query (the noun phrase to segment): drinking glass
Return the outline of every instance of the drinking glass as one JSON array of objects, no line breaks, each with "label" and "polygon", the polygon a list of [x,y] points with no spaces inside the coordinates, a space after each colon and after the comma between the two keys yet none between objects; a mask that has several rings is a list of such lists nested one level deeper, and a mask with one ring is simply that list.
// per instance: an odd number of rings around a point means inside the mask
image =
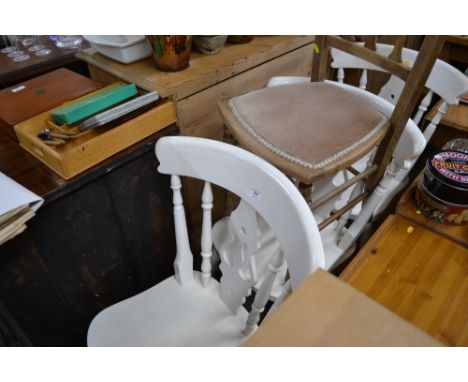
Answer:
[{"label": "drinking glass", "polygon": [[36,35],[35,37],[34,35],[34,41],[32,45],[30,46],[28,50],[31,52],[35,52],[45,48],[45,47],[40,41],[40,36]]},{"label": "drinking glass", "polygon": [[83,40],[82,36],[78,35],[57,35],[56,38],[55,45],[60,48],[63,49],[78,49],[80,48],[83,41]]},{"label": "drinking glass", "polygon": [[9,37],[8,35],[5,41],[7,43],[11,45],[5,47],[0,50],[0,52],[4,54],[8,54],[13,52],[18,49],[16,47],[13,43],[12,43]]},{"label": "drinking glass", "polygon": [[13,35],[8,37],[8,38],[10,42],[14,48],[10,53],[7,53],[8,57],[12,58],[14,62],[19,62],[27,60],[31,57],[20,49],[20,41],[19,36]]},{"label": "drinking glass", "polygon": [[35,36],[33,35],[20,35],[18,37],[21,42],[23,46],[24,47],[26,48],[32,45],[35,41]]},{"label": "drinking glass", "polygon": [[37,35],[35,36],[34,37],[34,42],[33,44],[28,50],[32,52],[35,52],[36,56],[43,56],[51,53],[51,50],[47,48],[46,47],[46,46],[41,43],[40,38],[42,36]]},{"label": "drinking glass", "polygon": [[13,57],[21,53],[17,43],[17,36],[12,35],[8,35],[7,38],[10,45],[10,46],[6,48],[3,50],[1,50],[9,56],[7,57]]}]

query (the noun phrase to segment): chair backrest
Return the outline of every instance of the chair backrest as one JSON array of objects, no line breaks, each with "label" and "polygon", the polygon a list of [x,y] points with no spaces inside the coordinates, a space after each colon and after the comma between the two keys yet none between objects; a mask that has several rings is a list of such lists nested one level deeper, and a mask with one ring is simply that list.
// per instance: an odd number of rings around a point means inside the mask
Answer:
[{"label": "chair backrest", "polygon": [[[457,104],[459,99],[467,90],[467,80],[465,75],[454,67],[444,61],[437,59],[426,82],[425,86],[445,100],[449,104]],[[365,89],[367,82],[366,70],[372,70],[384,72],[388,72],[388,70],[381,68],[351,54],[332,48],[330,53],[332,58],[331,67],[338,69],[339,75],[337,75],[338,82],[343,82],[345,73],[343,69],[363,69],[360,81],[360,86]],[[417,58],[419,52],[406,48],[402,48],[400,60],[403,65],[412,68]],[[386,57],[390,56],[394,49],[394,45],[376,43],[376,52]],[[398,99],[400,94],[396,94],[392,97],[386,94],[378,94],[395,105]],[[356,43],[356,45],[364,48],[364,43]]]},{"label": "chair backrest", "polygon": [[[160,163],[157,171],[171,175],[171,187],[174,192],[174,211],[177,252],[175,263],[176,278],[182,284],[191,278],[193,273],[193,261],[189,245],[182,200],[180,176],[186,176],[204,180],[205,186],[202,197],[203,219],[201,244],[203,261],[202,272],[209,275],[209,255],[211,251],[211,210],[213,201],[210,184],[215,184],[241,197],[243,208],[249,213],[250,208],[267,222],[277,239],[288,266],[292,288],[297,287],[306,276],[319,267],[324,267],[324,253],[316,222],[304,199],[296,188],[285,175],[266,161],[247,151],[231,145],[207,139],[188,137],[166,137],[160,139],[156,146],[156,155]],[[247,246],[249,242],[249,230],[257,228],[246,226],[232,227],[240,241]]]},{"label": "chair backrest", "polygon": [[[438,124],[448,105],[456,105],[464,94],[468,92],[468,77],[463,73],[451,65],[437,58],[426,82],[425,86],[428,90],[427,94],[421,101],[415,114],[412,119],[418,125],[432,100],[433,94],[437,94],[443,100],[438,109],[424,133],[426,140],[429,140]],[[372,64],[362,59],[340,50],[332,48],[330,54],[332,58],[331,67],[337,69],[337,81],[343,84],[345,77],[345,69],[362,69],[359,84],[360,89],[366,89],[368,74],[368,70],[384,72],[389,72],[387,70]],[[405,82],[393,74],[381,89],[378,95],[382,98],[395,105],[399,99]],[[406,48],[402,48],[398,59],[401,63],[411,69],[417,58],[419,52]],[[391,56],[394,51],[394,45],[376,43],[376,52],[386,57]],[[364,42],[355,43],[357,46],[364,47]]]}]

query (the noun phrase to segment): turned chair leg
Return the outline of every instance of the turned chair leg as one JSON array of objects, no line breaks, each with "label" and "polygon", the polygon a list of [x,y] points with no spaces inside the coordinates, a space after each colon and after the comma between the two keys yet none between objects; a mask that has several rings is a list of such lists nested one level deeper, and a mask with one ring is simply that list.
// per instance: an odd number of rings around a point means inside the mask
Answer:
[{"label": "turned chair leg", "polygon": [[312,191],[313,187],[312,184],[307,184],[300,182],[299,185],[299,190],[304,198],[308,204],[310,206],[312,202]]}]

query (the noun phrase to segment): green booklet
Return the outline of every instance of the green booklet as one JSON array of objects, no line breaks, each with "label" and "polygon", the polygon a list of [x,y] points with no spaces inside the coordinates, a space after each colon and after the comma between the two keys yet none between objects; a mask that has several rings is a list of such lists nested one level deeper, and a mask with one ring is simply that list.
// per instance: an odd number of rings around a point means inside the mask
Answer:
[{"label": "green booklet", "polygon": [[101,92],[93,96],[87,97],[82,100],[60,108],[51,113],[51,117],[54,123],[61,125],[64,124],[71,124],[117,104],[137,94],[137,90],[135,84],[128,84],[114,87],[106,91]]}]

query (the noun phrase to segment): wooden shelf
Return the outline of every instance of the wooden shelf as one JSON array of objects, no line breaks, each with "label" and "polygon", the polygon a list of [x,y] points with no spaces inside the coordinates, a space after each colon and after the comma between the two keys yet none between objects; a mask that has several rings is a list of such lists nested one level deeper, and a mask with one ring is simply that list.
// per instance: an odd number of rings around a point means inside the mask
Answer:
[{"label": "wooden shelf", "polygon": [[[456,138],[463,138],[468,139],[468,104],[460,102],[458,105],[449,105],[445,114],[443,114],[441,120],[430,140],[430,144],[435,147],[441,148],[449,141]],[[440,100],[425,117],[425,122],[429,124],[443,101]]]},{"label": "wooden shelf", "polygon": [[467,224],[460,226],[452,226],[444,225],[426,217],[426,216],[419,212],[414,202],[414,195],[417,184],[421,176],[421,173],[406,190],[398,203],[396,210],[397,214],[414,222],[462,245],[468,248],[468,226]]},{"label": "wooden shelf", "polygon": [[[462,132],[468,132],[468,103],[461,102],[457,105],[448,105],[446,113],[442,117],[439,124],[453,128]],[[443,101],[440,99],[427,115],[425,118],[426,121],[430,122],[436,113]]]}]

